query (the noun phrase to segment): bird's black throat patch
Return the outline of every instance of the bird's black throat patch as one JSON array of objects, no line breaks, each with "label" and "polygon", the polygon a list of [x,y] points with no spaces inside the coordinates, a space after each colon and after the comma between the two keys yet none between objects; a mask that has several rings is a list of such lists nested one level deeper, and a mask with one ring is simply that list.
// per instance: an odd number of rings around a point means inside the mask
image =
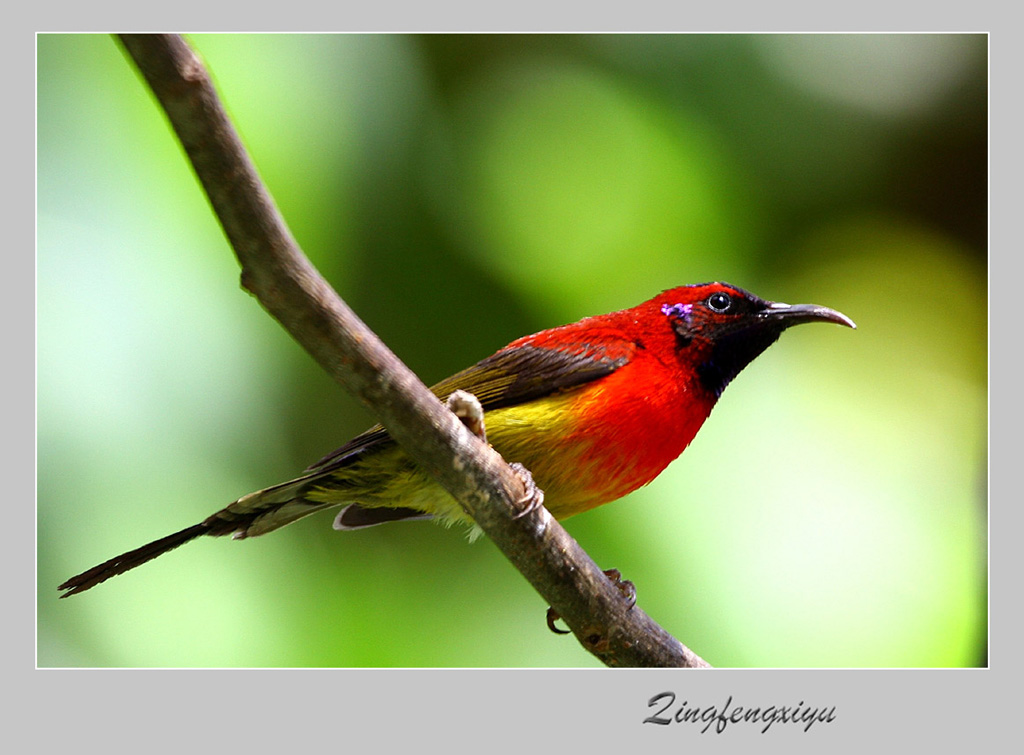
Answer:
[{"label": "bird's black throat patch", "polygon": [[696,371],[702,387],[717,398],[720,397],[725,388],[745,367],[778,339],[783,329],[768,323],[757,323],[750,327],[735,330],[720,335],[715,338],[708,358],[697,364]]}]

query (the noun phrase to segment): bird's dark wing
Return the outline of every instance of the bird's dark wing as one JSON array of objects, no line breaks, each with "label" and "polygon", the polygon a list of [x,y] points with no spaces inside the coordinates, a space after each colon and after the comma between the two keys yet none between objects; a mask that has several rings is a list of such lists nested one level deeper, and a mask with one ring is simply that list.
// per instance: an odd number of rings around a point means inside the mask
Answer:
[{"label": "bird's dark wing", "polygon": [[[486,412],[523,403],[552,394],[568,390],[608,375],[628,362],[638,346],[616,335],[587,343],[555,347],[516,342],[491,356],[433,386],[431,390],[443,402],[453,392],[460,389],[474,394]],[[321,473],[345,466],[366,451],[392,443],[392,438],[381,425],[376,425],[318,461],[306,471],[312,473]]]}]

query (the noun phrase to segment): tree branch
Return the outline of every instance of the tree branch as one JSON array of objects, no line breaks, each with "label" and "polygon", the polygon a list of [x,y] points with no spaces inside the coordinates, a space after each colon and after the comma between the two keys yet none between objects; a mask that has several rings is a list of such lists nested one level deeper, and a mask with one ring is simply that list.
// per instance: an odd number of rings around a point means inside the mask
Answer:
[{"label": "tree branch", "polygon": [[365,404],[418,464],[435,476],[569,626],[586,649],[610,666],[708,666],[705,662],[629,603],[598,567],[543,507],[523,518],[515,518],[525,493],[523,481],[497,454],[463,425],[343,302],[298,248],[222,107],[204,65],[181,37],[174,35],[121,35],[120,39],[164,109],[183,146],[240,263],[242,283],[335,380]]}]

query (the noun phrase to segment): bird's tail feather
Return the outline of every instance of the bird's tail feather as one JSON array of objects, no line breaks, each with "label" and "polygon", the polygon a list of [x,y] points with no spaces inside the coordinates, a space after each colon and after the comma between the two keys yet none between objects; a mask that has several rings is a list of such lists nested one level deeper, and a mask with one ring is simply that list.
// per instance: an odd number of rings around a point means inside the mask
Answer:
[{"label": "bird's tail feather", "polygon": [[231,533],[234,539],[253,537],[268,533],[318,511],[340,505],[346,501],[342,497],[332,501],[312,500],[307,497],[312,484],[319,480],[320,475],[310,475],[246,495],[206,519],[204,523],[212,529],[211,534],[219,535]]},{"label": "bird's tail feather", "polygon": [[57,588],[63,592],[62,598],[82,592],[110,578],[135,568],[183,544],[203,535],[220,536],[230,534],[237,539],[251,537],[269,532],[312,513],[339,504],[310,501],[302,498],[312,475],[246,495],[199,523],[113,558],[65,581]]},{"label": "bird's tail feather", "polygon": [[201,535],[208,533],[210,529],[204,522],[159,539],[109,560],[65,581],[57,588],[65,592],[60,596],[62,598],[85,591],[106,580],[143,564]]}]

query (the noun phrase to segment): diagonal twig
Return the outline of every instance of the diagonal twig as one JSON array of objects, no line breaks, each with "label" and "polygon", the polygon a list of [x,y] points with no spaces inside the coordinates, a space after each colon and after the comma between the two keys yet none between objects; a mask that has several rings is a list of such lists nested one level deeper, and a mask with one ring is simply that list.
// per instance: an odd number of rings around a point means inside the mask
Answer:
[{"label": "diagonal twig", "polygon": [[366,405],[417,463],[436,477],[568,625],[584,647],[609,666],[708,666],[636,607],[632,608],[601,570],[543,507],[526,517],[516,518],[525,491],[522,478],[456,418],[346,305],[301,252],[259,176],[221,104],[203,62],[179,35],[123,35],[119,38],[163,108],[186,153],[241,266],[241,282],[331,376]]}]

